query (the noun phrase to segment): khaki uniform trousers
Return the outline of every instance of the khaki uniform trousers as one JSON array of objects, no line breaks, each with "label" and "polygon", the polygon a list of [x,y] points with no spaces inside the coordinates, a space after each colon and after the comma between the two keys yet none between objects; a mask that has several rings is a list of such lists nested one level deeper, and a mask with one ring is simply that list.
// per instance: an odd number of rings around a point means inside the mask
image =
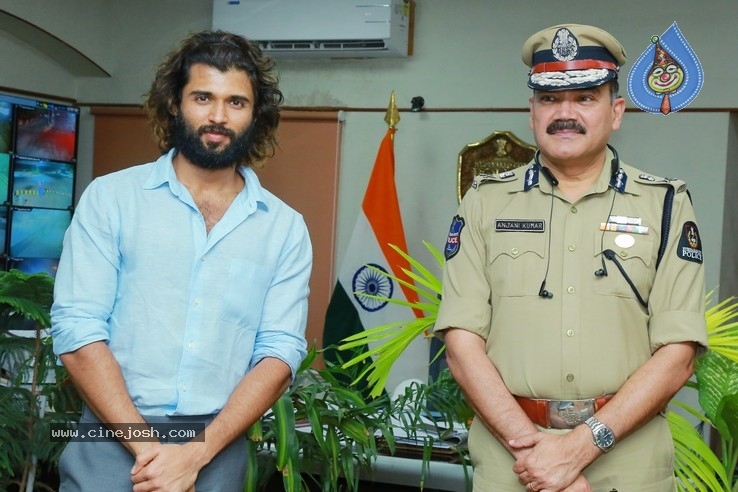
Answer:
[{"label": "khaki uniform trousers", "polygon": [[[673,475],[674,449],[672,437],[666,418],[660,414],[641,429],[619,442],[609,453],[602,455],[583,472],[594,492],[675,492],[676,486]],[[469,448],[475,468],[473,480],[473,492],[522,492],[527,489],[517,481],[517,475],[512,472],[514,461],[509,453],[487,430],[482,423],[475,419],[470,430],[469,441]],[[569,431],[540,429],[547,432],[564,433]]]}]

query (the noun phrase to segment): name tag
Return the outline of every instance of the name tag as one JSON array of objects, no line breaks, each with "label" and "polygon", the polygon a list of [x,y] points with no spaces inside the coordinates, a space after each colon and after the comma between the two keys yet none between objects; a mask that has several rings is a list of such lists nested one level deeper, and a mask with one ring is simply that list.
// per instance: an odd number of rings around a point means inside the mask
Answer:
[{"label": "name tag", "polygon": [[524,232],[541,233],[545,231],[545,222],[542,220],[529,220],[507,219],[497,219],[495,222],[495,231],[502,232]]}]

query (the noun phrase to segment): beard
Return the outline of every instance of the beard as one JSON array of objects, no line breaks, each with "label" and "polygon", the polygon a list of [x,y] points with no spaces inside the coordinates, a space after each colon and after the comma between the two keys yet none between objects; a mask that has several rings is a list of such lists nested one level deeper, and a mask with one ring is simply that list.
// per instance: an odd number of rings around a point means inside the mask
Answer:
[{"label": "beard", "polygon": [[[252,137],[253,123],[241,133],[237,133],[221,125],[205,125],[195,129],[179,112],[175,117],[171,140],[172,146],[193,164],[201,168],[214,170],[226,168],[246,162],[252,143]],[[204,143],[201,137],[206,133],[215,133],[224,135],[228,137],[230,143]]]}]

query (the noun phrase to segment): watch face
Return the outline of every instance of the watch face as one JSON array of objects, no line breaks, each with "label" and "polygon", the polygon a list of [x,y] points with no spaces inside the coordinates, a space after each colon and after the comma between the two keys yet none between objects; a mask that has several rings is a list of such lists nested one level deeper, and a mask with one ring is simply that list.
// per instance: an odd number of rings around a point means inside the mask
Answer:
[{"label": "watch face", "polygon": [[614,434],[611,429],[607,428],[602,428],[598,430],[596,437],[596,441],[597,445],[603,448],[607,448],[611,447],[614,443]]}]

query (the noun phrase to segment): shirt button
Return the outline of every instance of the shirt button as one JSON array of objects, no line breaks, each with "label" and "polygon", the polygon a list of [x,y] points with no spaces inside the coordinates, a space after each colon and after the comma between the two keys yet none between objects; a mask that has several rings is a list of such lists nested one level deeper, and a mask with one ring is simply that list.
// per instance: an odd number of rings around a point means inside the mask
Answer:
[{"label": "shirt button", "polygon": [[568,246],[568,250],[573,252],[574,251],[576,250],[576,246],[573,244],[571,244]]},{"label": "shirt button", "polygon": [[181,389],[183,392],[187,392],[188,388],[187,385],[182,385]]},{"label": "shirt button", "polygon": [[568,374],[566,377],[567,381],[569,382],[573,382],[575,378],[573,374]]},{"label": "shirt button", "polygon": [[568,329],[566,333],[568,337],[573,337],[575,332],[573,331],[575,330]]},{"label": "shirt button", "polygon": [[571,213],[575,214],[577,213],[577,209],[576,206],[571,206],[570,210],[571,212]]},{"label": "shirt button", "polygon": [[199,298],[195,298],[193,301],[193,302],[195,305],[199,305],[201,301],[200,300]]},{"label": "shirt button", "polygon": [[519,249],[517,248],[512,248],[511,250],[511,254],[513,255],[517,255],[519,253]]},{"label": "shirt button", "polygon": [[628,252],[626,251],[620,251],[619,254],[619,256],[623,258],[627,258],[628,256]]},{"label": "shirt button", "polygon": [[193,349],[194,347],[194,343],[190,342],[189,344],[188,342],[187,348],[189,349]]},{"label": "shirt button", "polygon": [[567,292],[571,294],[573,294],[575,292],[575,288],[572,286],[570,286],[567,288]]}]

